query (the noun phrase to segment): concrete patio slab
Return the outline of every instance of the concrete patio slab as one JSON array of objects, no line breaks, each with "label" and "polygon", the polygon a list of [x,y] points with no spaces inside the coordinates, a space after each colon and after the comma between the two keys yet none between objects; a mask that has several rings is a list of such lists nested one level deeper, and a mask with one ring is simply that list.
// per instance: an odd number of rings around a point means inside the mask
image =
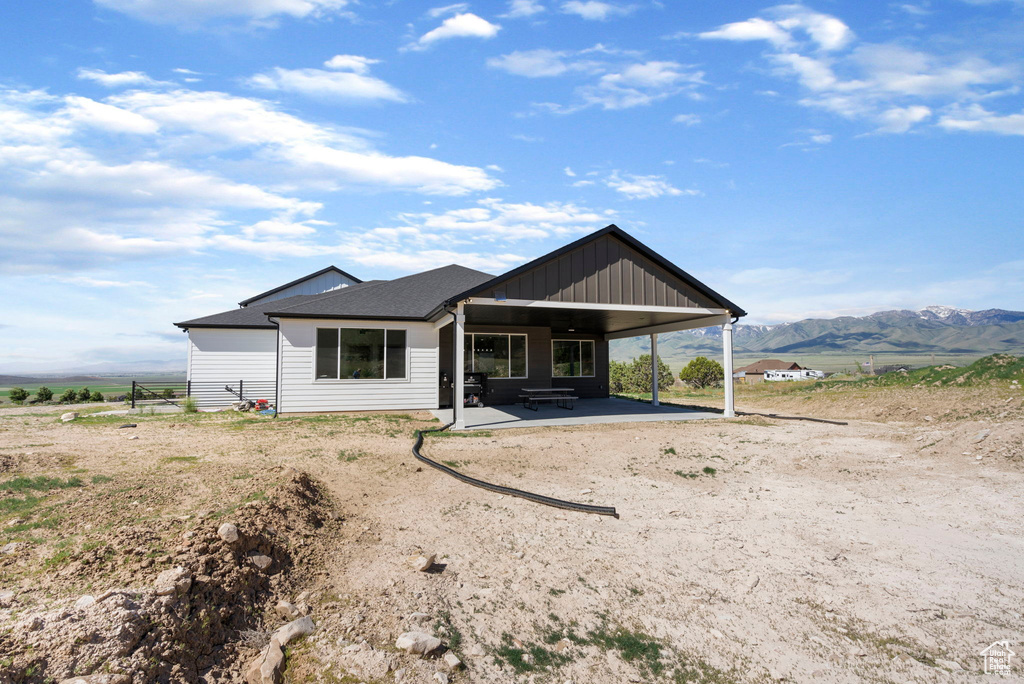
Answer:
[{"label": "concrete patio slab", "polygon": [[[574,409],[570,410],[551,405],[542,405],[537,412],[519,405],[467,407],[465,411],[466,430],[487,430],[496,429],[636,422],[697,420],[723,417],[719,412],[694,410],[671,405],[654,406],[650,404],[618,398],[577,399]],[[450,408],[431,411],[443,423],[451,423],[453,412]]]}]

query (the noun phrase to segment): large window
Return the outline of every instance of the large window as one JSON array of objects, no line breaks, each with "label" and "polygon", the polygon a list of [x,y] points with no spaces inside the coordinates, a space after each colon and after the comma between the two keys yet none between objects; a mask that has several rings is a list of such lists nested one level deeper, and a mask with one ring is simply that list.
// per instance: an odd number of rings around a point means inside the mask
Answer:
[{"label": "large window", "polygon": [[407,377],[406,330],[354,328],[316,328],[315,375],[316,379],[403,379]]},{"label": "large window", "polygon": [[553,361],[552,372],[553,377],[595,377],[594,348],[594,340],[552,340],[552,357]]},{"label": "large window", "polygon": [[465,335],[465,358],[464,367],[466,372],[480,372],[487,373],[489,378],[527,378],[527,336],[518,334],[481,334],[473,333]]}]

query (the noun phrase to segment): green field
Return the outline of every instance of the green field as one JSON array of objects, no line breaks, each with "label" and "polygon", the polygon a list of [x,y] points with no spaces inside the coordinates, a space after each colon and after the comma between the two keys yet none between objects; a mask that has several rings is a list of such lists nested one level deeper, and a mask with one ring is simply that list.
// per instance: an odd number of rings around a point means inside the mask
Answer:
[{"label": "green field", "polygon": [[147,381],[154,382],[184,382],[184,375],[168,375],[111,376],[98,376],[88,381],[69,383],[63,382],[61,378],[56,378],[52,381],[45,381],[39,382],[14,385],[0,387],[0,400],[6,404],[10,404],[9,393],[10,389],[15,386],[24,388],[30,395],[30,400],[35,397],[36,390],[41,386],[46,386],[53,392],[55,400],[68,388],[78,390],[86,386],[92,391],[98,391],[106,395],[116,396],[129,393],[132,380],[137,380],[143,384]]}]

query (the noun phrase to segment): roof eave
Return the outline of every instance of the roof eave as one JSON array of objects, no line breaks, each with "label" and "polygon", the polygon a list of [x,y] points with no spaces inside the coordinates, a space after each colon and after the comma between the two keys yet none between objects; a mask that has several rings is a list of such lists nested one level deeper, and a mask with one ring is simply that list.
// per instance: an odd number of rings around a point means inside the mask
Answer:
[{"label": "roof eave", "polygon": [[307,275],[272,289],[239,302],[239,306],[244,307],[251,303],[281,291],[305,281],[332,271],[352,280],[356,284],[361,284],[363,281],[335,266],[331,265],[321,270]]}]

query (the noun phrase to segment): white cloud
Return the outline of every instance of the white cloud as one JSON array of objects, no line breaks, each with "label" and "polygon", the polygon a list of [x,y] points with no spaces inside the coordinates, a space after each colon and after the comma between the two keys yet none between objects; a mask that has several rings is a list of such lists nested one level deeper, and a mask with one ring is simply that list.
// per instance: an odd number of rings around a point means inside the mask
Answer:
[{"label": "white cloud", "polygon": [[428,10],[427,15],[432,18],[437,18],[451,14],[465,13],[469,8],[469,3],[458,3],[445,6],[437,7]]},{"label": "white cloud", "polygon": [[929,107],[918,105],[906,107],[894,107],[883,112],[879,115],[878,119],[882,125],[877,130],[878,132],[893,133],[904,133],[914,126],[930,117],[932,112]]},{"label": "white cloud", "polygon": [[135,71],[129,71],[111,74],[99,69],[80,68],[77,73],[78,79],[90,80],[109,88],[119,88],[131,86],[152,86],[158,83],[143,72]]},{"label": "white cloud", "polygon": [[76,96],[69,96],[65,98],[66,104],[65,114],[74,122],[109,131],[138,134],[153,134],[159,130],[158,123],[132,112],[87,98]]},{"label": "white cloud", "polygon": [[673,123],[681,124],[687,126],[694,126],[700,124],[702,120],[700,116],[696,114],[679,114],[672,118]]},{"label": "white cloud", "polygon": [[486,20],[472,13],[461,13],[448,18],[438,27],[424,34],[414,43],[405,46],[405,50],[423,50],[440,41],[456,38],[471,38],[490,39],[496,36],[501,27]]},{"label": "white cloud", "polygon": [[364,56],[345,54],[339,54],[324,62],[324,66],[329,69],[344,71],[349,71],[360,74],[364,74],[368,73],[372,65],[380,63],[381,60],[369,58]]},{"label": "white cloud", "polygon": [[946,130],[968,132],[984,132],[1008,135],[1024,135],[1024,112],[1003,115],[992,112],[977,103],[965,106],[953,108],[946,114],[941,117],[938,125]]},{"label": "white cloud", "polygon": [[[939,55],[894,44],[855,43],[856,38],[847,25],[836,17],[811,11],[800,5],[783,5],[764,11],[768,18],[756,17],[700,34],[701,39],[762,40],[770,46],[766,56],[775,75],[795,81],[806,91],[798,102],[804,106],[822,109],[852,120],[865,120],[874,124],[876,133],[905,133],[927,123],[935,111],[954,107],[960,110],[977,101],[1016,92],[1020,73],[1019,66],[994,64],[979,56],[960,52],[948,55]],[[951,131],[956,126],[943,126]]]},{"label": "white cloud", "polygon": [[[362,70],[343,71],[336,70],[332,71],[311,68],[301,69],[288,69],[276,67],[266,72],[252,76],[246,82],[249,87],[265,90],[292,92],[315,98],[355,103],[380,101],[407,102],[409,98],[400,90],[380,79],[367,75],[364,71],[373,60],[345,66]],[[352,56],[338,56],[348,58]]]},{"label": "white cloud", "polygon": [[527,18],[545,12],[546,8],[542,4],[536,0],[510,0],[508,12],[501,17],[514,19],[517,18]]},{"label": "white cloud", "polygon": [[599,44],[591,48],[575,52],[555,51],[548,49],[517,51],[489,59],[487,66],[530,78],[552,77],[573,74],[597,78],[592,82],[578,86],[575,90],[576,102],[566,105],[548,102],[534,105],[540,109],[563,114],[575,112],[591,107],[599,107],[609,110],[625,109],[649,104],[684,92],[694,99],[702,98],[696,89],[705,82],[703,72],[673,61],[637,61],[637,53],[611,49]]},{"label": "white cloud", "polygon": [[604,21],[615,16],[625,16],[636,10],[635,6],[623,6],[595,0],[572,0],[561,4],[562,13],[577,15],[587,20]]},{"label": "white cloud", "polygon": [[571,177],[575,177],[578,175],[568,166],[564,168],[564,172],[566,176]]},{"label": "white cloud", "polygon": [[299,19],[341,13],[349,4],[348,0],[93,0],[100,6],[150,22],[195,25],[213,20],[242,19],[258,22],[264,22],[280,16],[288,16]]},{"label": "white cloud", "polygon": [[512,74],[534,78],[559,76],[569,71],[570,67],[565,60],[569,53],[545,49],[537,49],[526,51],[515,51],[511,53],[487,59],[488,67],[499,69]]},{"label": "white cloud", "polygon": [[645,175],[622,174],[618,171],[613,171],[604,181],[607,186],[631,199],[651,199],[664,196],[701,195],[699,191],[689,189],[682,190],[673,186],[664,176],[652,175]]}]

